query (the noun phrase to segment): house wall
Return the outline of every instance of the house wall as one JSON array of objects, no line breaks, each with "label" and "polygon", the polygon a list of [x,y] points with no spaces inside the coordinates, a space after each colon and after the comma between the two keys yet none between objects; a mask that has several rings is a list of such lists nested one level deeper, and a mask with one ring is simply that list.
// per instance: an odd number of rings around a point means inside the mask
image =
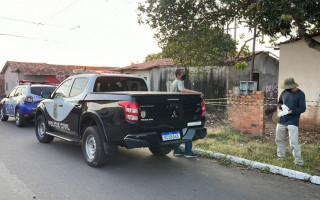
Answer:
[{"label": "house wall", "polygon": [[[245,70],[237,70],[233,67],[205,67],[208,74],[206,77],[203,73],[197,73],[197,68],[195,67],[188,67],[184,69],[187,73],[192,71],[196,72],[192,77],[190,75],[185,81],[185,88],[203,92],[205,96],[204,99],[209,99],[226,98],[227,90],[233,90],[240,85],[240,81],[248,81],[250,78],[251,63],[249,63]],[[259,90],[265,92],[266,92],[267,97],[273,97],[277,98],[279,61],[263,52],[255,56],[255,73],[259,73]],[[178,68],[174,66],[169,66],[165,67],[160,67],[149,70],[126,70],[124,73],[138,74],[147,78],[151,91],[169,91],[171,83],[175,80],[175,70]],[[267,106],[267,109],[271,110],[275,110],[277,106]],[[226,109],[222,106],[214,106],[213,110],[218,109]],[[267,103],[276,103],[268,100]]]},{"label": "house wall", "polygon": [[5,93],[5,84],[4,75],[2,74],[0,74],[0,95],[6,94]]},{"label": "house wall", "polygon": [[[232,90],[240,85],[240,81],[246,81],[250,80],[251,63],[249,62],[245,70],[236,70],[233,66],[217,67],[205,67],[208,72],[208,76],[198,73],[193,77],[188,77],[185,82],[186,88],[192,89],[197,91],[201,91],[205,94],[205,98],[210,98],[225,97],[228,90]],[[278,79],[279,61],[265,53],[259,53],[255,58],[255,68],[254,73],[259,73],[259,90],[265,92],[266,92],[267,97],[273,97],[277,98],[278,84]],[[157,91],[169,91],[169,87],[175,78],[174,73],[177,67],[169,67],[153,68],[150,72],[150,83],[152,90]],[[197,71],[197,67],[187,67],[185,72]]]},{"label": "house wall", "polygon": [[32,76],[28,75],[28,76],[21,74],[23,73],[18,73],[18,80],[25,80],[40,81],[46,81],[46,75],[38,75]]},{"label": "house wall", "polygon": [[[254,73],[259,73],[259,81],[257,91],[261,91],[266,93],[266,99],[267,97],[266,104],[267,104],[266,109],[267,114],[271,112],[276,110],[275,104],[277,103],[278,91],[278,82],[279,64],[279,60],[273,57],[268,55],[268,53],[263,52],[255,56],[254,69]],[[240,81],[250,81],[251,65],[251,59],[247,60],[248,66],[243,70],[238,70],[231,66],[228,67],[228,90],[231,90],[236,93],[239,92]]]},{"label": "house wall", "polygon": [[[256,89],[259,91],[266,92],[267,97],[273,97],[277,98],[278,84],[279,62],[278,60],[274,58],[263,52],[255,56],[254,69],[254,73],[259,73],[259,88]],[[247,60],[248,66],[243,70],[237,70],[232,66],[228,67],[228,90],[233,90],[240,85],[240,81],[250,81],[251,65],[251,59]]]},{"label": "house wall", "polygon": [[150,70],[126,70],[122,73],[127,74],[135,74],[143,77],[146,78],[148,84],[150,87],[150,79],[149,81],[150,77]]},{"label": "house wall", "polygon": [[[11,90],[16,86],[19,84],[19,80],[27,80],[40,81],[44,81],[46,80],[46,76],[26,76],[24,75],[20,72],[12,72],[12,70],[10,66],[8,66],[8,67],[4,74],[5,80],[5,86],[4,84],[5,94],[7,94],[8,95]],[[6,83],[8,86],[8,88],[6,88]]]},{"label": "house wall", "polygon": [[13,88],[17,85],[18,85],[18,79],[19,73],[17,72],[12,72],[12,69],[9,65],[8,67],[4,74],[5,80],[5,94],[8,95]]},{"label": "house wall", "polygon": [[[305,93],[307,101],[317,101],[316,103],[308,102],[307,103],[307,109],[305,113],[301,115],[300,126],[304,128],[309,129],[320,130],[320,107],[308,107],[309,106],[320,106],[320,77],[319,79],[320,71],[320,52],[308,47],[307,44],[300,40],[294,42],[280,45],[280,58],[279,79],[279,83],[283,82],[284,78],[293,77],[298,84],[300,89]],[[318,36],[313,38],[320,42],[320,36]],[[278,89],[280,95],[282,90],[279,85]]]}]

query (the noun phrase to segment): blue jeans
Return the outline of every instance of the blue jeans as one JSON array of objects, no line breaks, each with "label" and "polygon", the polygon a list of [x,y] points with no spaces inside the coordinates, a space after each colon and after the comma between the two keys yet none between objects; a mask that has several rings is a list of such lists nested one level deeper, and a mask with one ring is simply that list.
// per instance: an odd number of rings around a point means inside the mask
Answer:
[{"label": "blue jeans", "polygon": [[[185,154],[187,154],[191,153],[192,147],[192,141],[185,143]],[[174,151],[175,152],[181,151],[180,150],[180,144],[179,144],[175,146]]]}]

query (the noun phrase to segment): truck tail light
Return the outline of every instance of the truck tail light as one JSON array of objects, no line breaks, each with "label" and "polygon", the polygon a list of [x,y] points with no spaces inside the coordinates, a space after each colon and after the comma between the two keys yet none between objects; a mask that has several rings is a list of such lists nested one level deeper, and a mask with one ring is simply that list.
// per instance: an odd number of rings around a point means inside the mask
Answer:
[{"label": "truck tail light", "polygon": [[205,105],[204,101],[201,102],[202,112],[202,117],[205,117],[206,112]]},{"label": "truck tail light", "polygon": [[121,101],[119,103],[120,106],[124,107],[125,113],[125,119],[132,122],[138,122],[139,120],[139,113],[138,104],[137,102]]},{"label": "truck tail light", "polygon": [[24,99],[25,102],[28,103],[32,103],[33,101],[33,97],[31,96],[26,96]]}]

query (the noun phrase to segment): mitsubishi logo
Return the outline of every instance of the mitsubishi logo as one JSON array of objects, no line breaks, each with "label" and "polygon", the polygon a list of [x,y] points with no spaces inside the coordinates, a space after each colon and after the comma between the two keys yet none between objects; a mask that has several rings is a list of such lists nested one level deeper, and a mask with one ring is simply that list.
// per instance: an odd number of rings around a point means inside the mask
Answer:
[{"label": "mitsubishi logo", "polygon": [[177,118],[178,117],[175,110],[174,109],[172,116],[170,117],[174,118]]}]

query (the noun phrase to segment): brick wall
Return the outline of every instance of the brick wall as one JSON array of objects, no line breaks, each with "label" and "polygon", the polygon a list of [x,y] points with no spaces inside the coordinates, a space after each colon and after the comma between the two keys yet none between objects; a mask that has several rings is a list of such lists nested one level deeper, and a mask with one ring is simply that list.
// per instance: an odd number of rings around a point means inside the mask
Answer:
[{"label": "brick wall", "polygon": [[266,100],[265,99],[266,95],[265,92],[256,91],[251,95],[233,95],[231,90],[229,90],[228,99],[228,105],[227,110],[228,114],[228,118],[232,126],[239,131],[256,135],[264,135],[265,121],[266,117],[264,113],[265,109]]}]

